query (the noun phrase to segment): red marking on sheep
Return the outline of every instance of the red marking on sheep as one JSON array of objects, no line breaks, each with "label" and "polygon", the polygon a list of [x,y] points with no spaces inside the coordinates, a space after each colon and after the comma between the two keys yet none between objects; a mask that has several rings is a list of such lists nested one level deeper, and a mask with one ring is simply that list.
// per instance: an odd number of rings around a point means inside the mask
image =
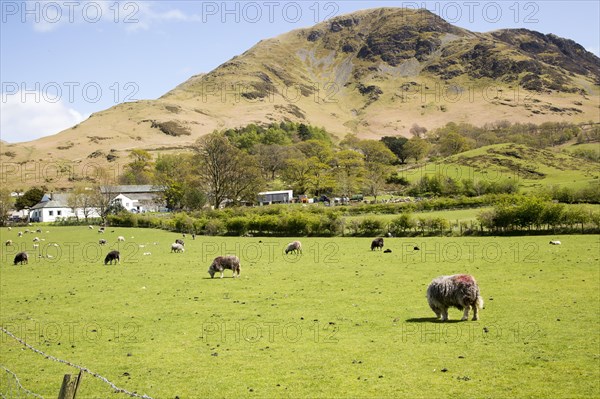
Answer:
[{"label": "red marking on sheep", "polygon": [[460,274],[462,275],[456,275],[454,278],[455,281],[458,282],[470,285],[475,284],[475,281],[472,276],[464,274]]}]

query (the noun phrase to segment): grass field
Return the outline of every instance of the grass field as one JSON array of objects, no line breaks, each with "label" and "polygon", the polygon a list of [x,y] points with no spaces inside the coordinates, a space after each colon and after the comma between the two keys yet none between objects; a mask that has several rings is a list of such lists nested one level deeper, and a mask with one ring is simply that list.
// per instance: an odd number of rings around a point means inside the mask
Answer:
[{"label": "grass field", "polygon": [[[120,245],[122,264],[104,267],[102,260],[109,248],[96,245],[100,235],[86,227],[47,227],[44,232],[17,237],[16,230],[2,229],[2,240],[13,239],[14,247],[3,247],[0,269],[0,324],[45,353],[86,367],[115,383],[118,387],[156,398],[238,397],[324,397],[491,398],[588,398],[600,396],[600,245],[598,236],[488,237],[385,239],[392,253],[370,252],[370,238],[303,238],[303,255],[283,255],[286,238],[254,238],[186,237],[185,254],[170,254],[170,243],[180,235],[163,231],[118,228],[103,235],[115,249],[118,234],[127,237]],[[437,275],[469,272],[477,278],[486,304],[479,321],[458,322],[463,312],[452,309],[448,323],[436,322],[424,296],[427,285]],[[77,370],[47,359],[1,333],[0,363],[15,373],[25,388],[46,397],[57,397],[63,375]],[[206,269],[215,255],[235,252],[242,260],[241,278],[209,278]],[[98,379],[85,375],[77,398],[126,398]],[[12,266],[17,248],[30,251],[29,265]],[[38,258],[31,241],[35,235],[46,240],[39,243],[43,258]],[[547,245],[550,239],[561,239],[561,246]],[[5,393],[8,378],[0,377]]]}]

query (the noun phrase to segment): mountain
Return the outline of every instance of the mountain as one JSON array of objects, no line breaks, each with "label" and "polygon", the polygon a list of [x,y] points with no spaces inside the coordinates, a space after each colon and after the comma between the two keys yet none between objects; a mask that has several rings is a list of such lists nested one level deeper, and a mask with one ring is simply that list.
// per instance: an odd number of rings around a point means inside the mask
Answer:
[{"label": "mountain", "polygon": [[[452,25],[427,10],[411,10],[399,8],[381,8],[361,11],[331,19],[307,29],[298,29],[261,42],[208,73],[195,75],[158,99],[124,103],[91,115],[86,121],[55,135],[24,143],[0,144],[3,162],[51,162],[74,171],[71,180],[85,179],[89,164],[107,165],[116,170],[127,162],[128,150],[141,147],[151,151],[176,151],[186,148],[199,137],[216,129],[287,120],[304,122],[323,127],[340,138],[352,131],[365,138],[375,138],[386,135],[407,135],[414,123],[432,130],[450,121],[471,123],[477,125],[500,120],[537,123],[565,120],[572,122],[598,121],[600,84],[600,59],[571,40],[522,29],[507,29],[484,33],[476,33]],[[63,176],[39,176],[39,183],[53,184],[65,180]]]}]

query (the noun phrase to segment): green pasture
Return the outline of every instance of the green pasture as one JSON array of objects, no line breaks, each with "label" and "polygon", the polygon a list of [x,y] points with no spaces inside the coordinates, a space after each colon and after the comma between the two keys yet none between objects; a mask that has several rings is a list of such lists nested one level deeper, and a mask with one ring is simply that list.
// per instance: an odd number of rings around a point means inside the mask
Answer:
[{"label": "green pasture", "polygon": [[[284,255],[283,248],[292,238],[185,237],[185,253],[170,253],[170,244],[181,235],[159,230],[108,228],[104,236],[86,227],[43,227],[43,233],[31,233],[17,238],[17,230],[1,229],[2,242],[13,239],[13,246],[2,246],[0,264],[0,324],[44,353],[89,368],[124,389],[157,398],[187,398],[210,397],[245,398],[303,397],[462,398],[587,398],[600,396],[600,245],[598,236],[385,238],[385,247],[393,252],[370,251],[370,238],[301,238],[304,253]],[[425,288],[435,276],[469,272],[477,278],[486,304],[479,321],[459,322],[462,312],[452,308],[449,323],[437,322],[425,299]],[[77,370],[45,358],[0,332],[0,364],[17,374],[22,386],[45,397],[57,397],[63,375]],[[206,271],[214,256],[234,253],[242,259],[241,278],[233,279],[229,270],[223,279],[210,279]],[[126,398],[98,379],[85,374],[78,398]],[[103,257],[110,247],[121,249],[121,265],[104,266]],[[30,255],[29,265],[12,266],[13,255],[24,248]],[[4,393],[10,381],[5,375],[0,379]],[[108,239],[108,247],[97,246],[98,238]],[[32,237],[44,239],[34,251]],[[549,240],[559,239],[563,245],[548,245]],[[117,244],[117,235],[125,236],[126,242]]]}]

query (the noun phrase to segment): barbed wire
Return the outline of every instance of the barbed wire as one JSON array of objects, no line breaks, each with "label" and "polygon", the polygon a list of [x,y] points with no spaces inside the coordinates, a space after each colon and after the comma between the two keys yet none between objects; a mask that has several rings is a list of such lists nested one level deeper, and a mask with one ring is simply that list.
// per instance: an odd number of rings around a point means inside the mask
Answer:
[{"label": "barbed wire", "polygon": [[102,381],[110,386],[115,392],[119,393],[123,393],[132,397],[136,397],[144,399],[154,399],[146,394],[141,395],[124,389],[117,386],[106,378],[94,372],[87,368],[62,359],[59,359],[51,355],[47,354],[40,350],[28,344],[22,339],[16,336],[12,333],[4,328],[5,327],[0,326],[0,330],[15,340],[34,352],[39,354],[50,360],[70,366],[88,374]]},{"label": "barbed wire", "polygon": [[[35,393],[27,389],[21,384],[19,379],[17,375],[13,372],[4,366],[0,365],[1,368],[5,370],[8,374],[11,374],[14,379],[16,383],[18,388],[19,388],[23,391],[28,395],[30,395],[40,399],[45,399],[40,395]],[[7,397],[2,393],[0,393],[3,399]]]}]

